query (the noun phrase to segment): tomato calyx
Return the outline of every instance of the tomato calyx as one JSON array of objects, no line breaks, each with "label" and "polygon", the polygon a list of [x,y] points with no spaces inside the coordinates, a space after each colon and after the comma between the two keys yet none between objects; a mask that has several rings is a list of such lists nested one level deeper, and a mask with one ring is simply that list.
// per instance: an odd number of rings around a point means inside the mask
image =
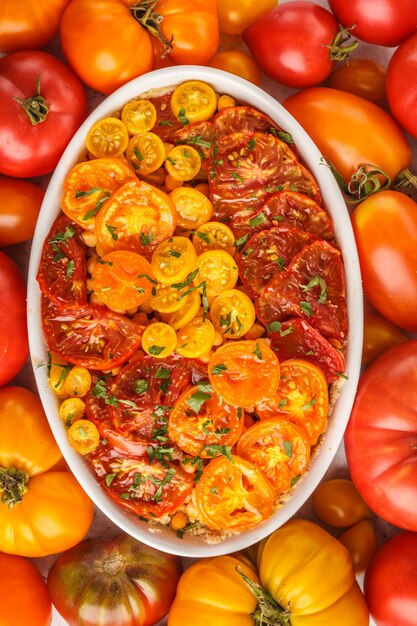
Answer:
[{"label": "tomato calyx", "polygon": [[345,197],[346,202],[350,204],[356,204],[361,202],[374,193],[391,188],[391,179],[389,175],[381,169],[372,164],[362,164],[352,175],[347,183],[331,161],[325,157],[322,157],[321,162],[329,167]]},{"label": "tomato calyx", "polygon": [[8,508],[12,508],[21,501],[23,496],[28,490],[27,484],[29,479],[28,473],[22,470],[18,470],[14,468],[8,468],[0,467],[0,491],[2,491],[1,502],[6,504]]},{"label": "tomato calyx", "polygon": [[41,94],[40,87],[40,82],[41,74],[39,74],[36,81],[36,94],[25,99],[26,98],[15,97],[14,99],[18,104],[27,114],[32,125],[36,125],[45,121],[47,115],[49,111],[49,105]]},{"label": "tomato calyx", "polygon": [[290,626],[291,613],[278,604],[270,594],[260,585],[244,574],[240,567],[236,566],[236,571],[242,578],[258,602],[257,608],[251,614],[256,626]]},{"label": "tomato calyx", "polygon": [[417,189],[417,177],[412,171],[407,168],[401,171],[393,182],[392,187],[394,189],[402,189],[411,186]]},{"label": "tomato calyx", "polygon": [[[352,38],[351,31],[356,27],[354,25],[348,28],[341,27],[331,44],[324,44],[329,50],[329,56],[331,61],[342,61],[347,59],[350,53],[354,51],[359,46],[359,42],[355,39]],[[344,45],[351,40],[353,40],[348,45]]]},{"label": "tomato calyx", "polygon": [[163,51],[160,58],[165,58],[167,54],[173,50],[172,40],[173,42],[173,35],[169,40],[162,34],[161,25],[163,20],[163,16],[155,11],[154,9],[159,0],[143,0],[130,8],[134,17],[152,36],[157,38],[163,44]]}]

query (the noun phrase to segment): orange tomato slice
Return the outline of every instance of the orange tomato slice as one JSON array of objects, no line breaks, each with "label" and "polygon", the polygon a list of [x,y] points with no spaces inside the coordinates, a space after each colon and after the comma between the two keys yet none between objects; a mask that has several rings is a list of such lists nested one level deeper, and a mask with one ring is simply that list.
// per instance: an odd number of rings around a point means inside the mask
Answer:
[{"label": "orange tomato slice", "polygon": [[232,231],[227,225],[220,222],[207,222],[207,223],[199,227],[193,236],[193,244],[196,250],[197,254],[212,250],[221,249],[233,256],[235,252],[234,242],[235,244],[235,238]]},{"label": "orange tomato slice", "polygon": [[274,396],[267,401],[260,403],[256,408],[257,414],[261,419],[270,417],[281,416],[304,427],[308,434],[311,445],[315,445],[319,437],[327,429],[328,409],[328,385],[323,371],[317,366],[301,359],[291,359],[280,363],[281,377],[279,386]]},{"label": "orange tomato slice", "polygon": [[[238,268],[232,256],[223,250],[212,250],[204,252],[198,256],[196,265],[198,271],[194,280],[194,285],[200,285],[204,283],[206,295],[209,297],[216,296],[227,290],[231,289],[236,285],[238,278]],[[203,287],[200,286],[200,291],[203,292]]]},{"label": "orange tomato slice", "polygon": [[170,103],[173,114],[185,125],[200,121],[205,121],[214,115],[217,105],[217,97],[212,87],[206,83],[199,81],[187,81],[178,86],[172,94]]},{"label": "orange tomato slice", "polygon": [[142,347],[145,352],[155,358],[164,358],[170,355],[175,349],[177,342],[176,334],[173,328],[167,324],[162,322],[157,322],[151,324],[145,328],[142,337]]},{"label": "orange tomato slice", "polygon": [[237,446],[237,453],[243,458],[255,464],[270,480],[274,487],[276,494],[282,493],[290,489],[307,469],[310,457],[310,446],[308,434],[302,427],[292,423],[283,418],[275,418],[260,421],[249,428],[240,439]]},{"label": "orange tomato slice", "polygon": [[95,216],[106,201],[114,191],[128,182],[137,180],[135,173],[123,160],[115,158],[107,158],[83,162],[74,166],[65,179],[61,203],[61,208],[64,213],[86,230],[94,230]]},{"label": "orange tomato slice", "polygon": [[175,207],[167,194],[155,187],[143,181],[129,182],[116,191],[100,210],[96,217],[95,228],[97,239],[105,254],[118,249],[129,250],[150,257],[157,244],[172,235],[175,229],[177,220]]},{"label": "orange tomato slice", "polygon": [[198,228],[207,222],[211,218],[213,211],[213,206],[211,202],[202,192],[195,188],[182,186],[173,190],[169,195],[173,201],[177,211],[179,226],[186,229],[194,229]]},{"label": "orange tomato slice", "polygon": [[123,250],[116,250],[102,257],[96,265],[92,274],[93,290],[102,302],[112,309],[119,310],[130,309],[139,306],[151,297],[153,272],[150,263],[142,256],[134,252]]},{"label": "orange tomato slice", "polygon": [[78,452],[83,455],[91,453],[98,447],[100,440],[100,434],[95,424],[87,419],[81,419],[74,422],[70,427],[68,431],[68,437],[70,445]]},{"label": "orange tomato slice", "polygon": [[169,175],[171,175],[173,179],[180,181],[189,181],[196,177],[201,168],[201,158],[196,150],[190,146],[176,146],[170,151],[165,160],[165,167]]},{"label": "orange tomato slice", "polygon": [[210,528],[217,530],[242,530],[250,528],[258,524],[271,514],[275,495],[274,489],[269,481],[255,465],[233,454],[230,460],[223,456],[215,459],[207,465],[195,489],[196,506],[201,520]]},{"label": "orange tomato slice", "polygon": [[229,342],[219,347],[211,358],[208,368],[210,382],[218,395],[223,397],[225,401],[236,406],[250,408],[262,401],[273,396],[277,389],[280,381],[280,368],[278,360],[275,354],[269,347],[265,341],[246,340],[235,342]]},{"label": "orange tomato slice", "polygon": [[207,354],[213,346],[215,335],[215,330],[213,324],[207,319],[203,320],[203,317],[197,317],[177,332],[177,347],[176,352],[182,356],[189,358],[199,358]]}]

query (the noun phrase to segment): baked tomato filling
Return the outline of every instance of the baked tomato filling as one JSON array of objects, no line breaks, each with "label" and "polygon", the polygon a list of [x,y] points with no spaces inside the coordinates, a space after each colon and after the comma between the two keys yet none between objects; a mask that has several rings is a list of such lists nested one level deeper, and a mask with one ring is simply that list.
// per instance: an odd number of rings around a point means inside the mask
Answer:
[{"label": "baked tomato filling", "polygon": [[60,414],[67,427],[70,444],[84,455],[103,490],[122,507],[153,524],[170,524],[181,537],[187,532],[208,536],[242,531],[261,523],[286,499],[309,466],[311,455],[326,431],[329,412],[329,385],[343,375],[345,342],[348,332],[343,260],[316,181],[299,159],[292,137],[263,113],[243,103],[222,107],[219,95],[206,83],[191,80],[171,90],[137,97],[114,116],[98,121],[87,135],[85,160],[68,172],[62,191],[61,211],[45,242],[37,278],[42,295],[43,328],[51,356],[50,385],[61,401]]}]

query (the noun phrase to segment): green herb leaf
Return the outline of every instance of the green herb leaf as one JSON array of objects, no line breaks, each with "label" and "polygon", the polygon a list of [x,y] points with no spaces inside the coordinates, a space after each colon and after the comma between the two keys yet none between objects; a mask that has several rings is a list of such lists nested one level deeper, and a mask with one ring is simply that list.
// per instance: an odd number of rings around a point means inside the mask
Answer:
[{"label": "green herb leaf", "polygon": [[309,302],[305,301],[301,301],[300,304],[300,308],[306,315],[310,317],[313,315],[313,311],[312,304]]},{"label": "green herb leaf", "polygon": [[189,123],[189,121],[187,117],[186,116],[186,112],[185,108],[180,108],[179,110],[178,117],[179,121],[184,125],[188,125]]},{"label": "green herb leaf", "polygon": [[315,397],[313,397],[310,401],[303,405],[301,408],[302,411],[305,411],[313,407],[316,402],[317,402],[317,398]]},{"label": "green herb leaf", "polygon": [[199,413],[203,404],[212,397],[211,393],[199,390],[193,394],[188,398],[187,403],[190,408],[195,414]]},{"label": "green herb leaf", "polygon": [[66,277],[69,278],[71,277],[73,273],[75,268],[75,264],[74,260],[70,260],[67,265],[66,272]]},{"label": "green herb leaf", "polygon": [[117,227],[114,227],[106,223],[105,225],[111,236],[114,241],[116,241],[118,240],[118,236],[116,233]]},{"label": "green herb leaf", "polygon": [[196,268],[195,270],[191,272],[183,282],[179,283],[175,283],[171,285],[172,288],[177,289],[182,289],[190,285],[197,275],[199,271],[199,268]]},{"label": "green herb leaf", "polygon": [[292,443],[289,441],[285,440],[283,443],[283,444],[285,451],[286,454],[288,458],[291,458],[293,453],[292,450]]},{"label": "green herb leaf", "polygon": [[109,488],[116,476],[116,474],[114,473],[110,473],[105,476],[105,483]]},{"label": "green herb leaf", "polygon": [[274,321],[269,324],[266,326],[268,332],[278,332],[280,331],[282,326],[280,322],[276,321]]},{"label": "green herb leaf", "polygon": [[135,383],[135,392],[139,395],[145,394],[148,389],[148,384],[146,380],[144,379],[137,379]]},{"label": "green herb leaf", "polygon": [[225,364],[221,363],[217,365],[215,365],[212,369],[212,375],[220,375],[224,372],[227,371],[227,367]]},{"label": "green herb leaf", "polygon": [[295,475],[297,476],[293,477],[290,483],[290,487],[293,487],[298,481],[301,477],[301,475]]},{"label": "green herb leaf", "polygon": [[267,220],[266,215],[262,212],[261,212],[256,215],[256,216],[249,220],[249,222],[248,222],[251,227],[255,227],[262,224]]},{"label": "green herb leaf", "polygon": [[257,342],[255,347],[255,351],[254,349],[253,354],[255,354],[259,360],[263,360],[262,353],[259,346],[259,343]]},{"label": "green herb leaf", "polygon": [[157,356],[161,354],[165,349],[165,346],[161,346],[153,345],[148,348],[148,352],[150,355]]}]

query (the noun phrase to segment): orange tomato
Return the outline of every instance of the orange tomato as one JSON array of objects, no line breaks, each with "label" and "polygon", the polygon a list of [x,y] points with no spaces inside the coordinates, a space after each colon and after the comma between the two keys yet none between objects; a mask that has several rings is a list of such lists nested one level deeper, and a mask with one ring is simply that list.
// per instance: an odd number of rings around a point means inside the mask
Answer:
[{"label": "orange tomato", "polygon": [[38,215],[43,198],[44,193],[40,188],[33,184],[26,181],[4,176],[0,176],[0,247],[11,245],[25,241],[33,236]]},{"label": "orange tomato", "polygon": [[377,102],[383,99],[385,95],[385,89],[386,73],[383,67],[378,63],[371,59],[350,59],[349,62],[343,65],[337,65],[335,69],[328,79],[328,86],[337,89],[354,94],[372,102]]},{"label": "orange tomato", "polygon": [[378,542],[375,528],[371,520],[361,520],[346,530],[339,536],[339,540],[349,551],[351,555],[353,567],[355,572],[361,572],[365,571],[370,561],[375,554],[378,548]]},{"label": "orange tomato", "polygon": [[232,73],[253,83],[256,85],[260,85],[261,81],[261,73],[253,58],[249,55],[243,52],[235,50],[229,50],[231,51],[218,52],[213,56],[208,65],[215,68]]},{"label": "orange tomato", "polygon": [[382,316],[369,312],[365,312],[364,321],[364,334],[363,341],[362,364],[367,365],[389,349],[398,344],[407,341],[407,336],[394,324]]},{"label": "orange tomato", "polygon": [[333,479],[320,484],[315,491],[313,501],[314,510],[319,519],[329,525],[342,528],[350,526],[364,519],[369,519],[373,514],[362,498],[352,481],[345,479]]},{"label": "orange tomato", "polygon": [[30,561],[20,556],[16,556],[0,553],[0,570],[2,574],[2,583],[0,587],[0,623],[4,626],[10,625],[19,626],[49,626],[51,622],[52,606],[46,586],[40,573]]},{"label": "orange tomato", "polygon": [[211,359],[208,368],[210,381],[216,393],[226,401],[236,406],[251,407],[274,394],[278,387],[280,379],[280,369],[278,360],[275,354],[264,341],[244,340],[245,341],[231,342],[227,343],[218,348]]},{"label": "orange tomato", "polygon": [[277,4],[276,0],[217,0],[217,5],[220,30],[222,33],[236,35],[240,34],[249,26],[256,21],[258,17],[272,9]]}]

